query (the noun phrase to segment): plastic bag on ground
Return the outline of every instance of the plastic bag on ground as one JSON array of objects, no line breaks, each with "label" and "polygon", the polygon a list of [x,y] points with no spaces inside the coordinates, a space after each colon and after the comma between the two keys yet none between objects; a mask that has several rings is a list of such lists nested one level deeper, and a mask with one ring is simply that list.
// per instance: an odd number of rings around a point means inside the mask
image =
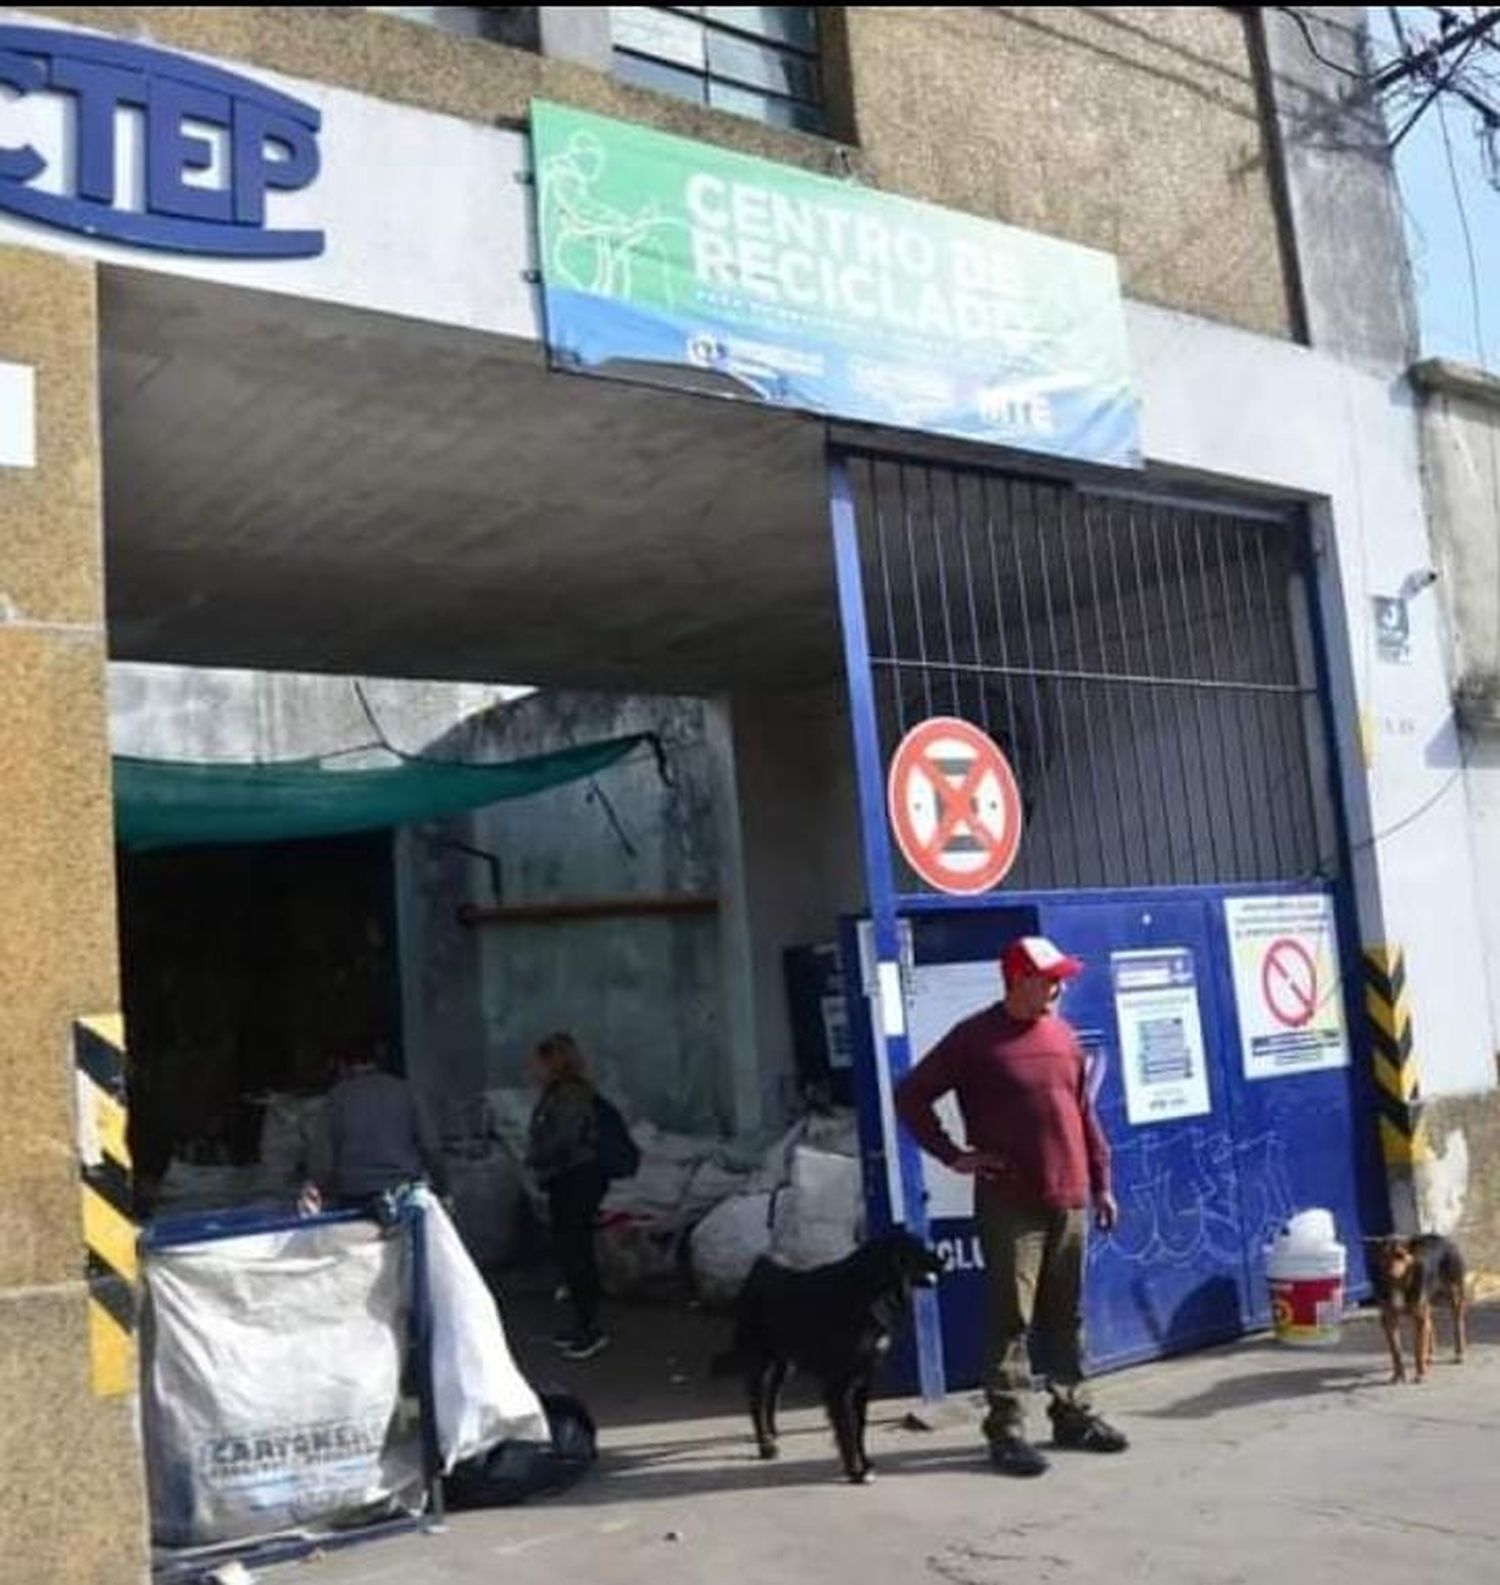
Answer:
[{"label": "plastic bag on ground", "polygon": [[853,1111],[841,1111],[810,1114],[804,1121],[799,1143],[806,1147],[827,1153],[855,1158],[859,1153],[857,1120]]},{"label": "plastic bag on ground", "polygon": [[549,1431],[540,1401],[516,1365],[510,1351],[498,1307],[447,1214],[435,1199],[423,1194],[433,1326],[433,1382],[438,1438],[445,1472],[502,1441],[547,1441]]},{"label": "plastic bag on ground", "polygon": [[578,1398],[563,1394],[547,1394],[541,1399],[550,1435],[545,1443],[506,1440],[482,1455],[457,1466],[444,1483],[446,1501],[454,1510],[512,1506],[537,1496],[552,1495],[566,1489],[583,1477],[597,1458],[597,1432],[592,1416]]},{"label": "plastic bag on ground", "polygon": [[615,1213],[606,1214],[596,1234],[596,1252],[602,1291],[613,1297],[638,1295],[649,1290],[668,1290],[678,1279],[682,1233],[676,1219]]},{"label": "plastic bag on ground", "polygon": [[793,1151],[790,1186],[776,1196],[770,1249],[773,1258],[800,1270],[843,1259],[857,1247],[862,1229],[861,1176],[858,1160],[798,1146]]},{"label": "plastic bag on ground", "polygon": [[682,1220],[689,1224],[695,1223],[715,1208],[734,1197],[776,1187],[775,1183],[766,1181],[763,1172],[738,1170],[711,1159],[703,1162],[695,1168],[685,1187],[681,1204]]},{"label": "plastic bag on ground", "polygon": [[718,1137],[680,1134],[659,1129],[647,1120],[638,1124],[632,1130],[632,1135],[644,1158],[689,1167],[713,1154],[719,1143]]},{"label": "plastic bag on ground", "polygon": [[691,1163],[646,1156],[637,1172],[632,1177],[612,1184],[604,1202],[604,1209],[676,1220],[679,1214],[693,1170]]},{"label": "plastic bag on ground", "polygon": [[701,1220],[690,1236],[690,1260],[697,1294],[709,1306],[726,1306],[734,1301],[756,1260],[771,1251],[771,1193],[761,1192],[728,1198]]},{"label": "plastic bag on ground", "polygon": [[796,1192],[805,1215],[810,1219],[845,1223],[852,1228],[858,1224],[861,1214],[861,1175],[858,1161],[842,1154],[834,1154],[799,1146],[793,1153],[790,1183]]}]

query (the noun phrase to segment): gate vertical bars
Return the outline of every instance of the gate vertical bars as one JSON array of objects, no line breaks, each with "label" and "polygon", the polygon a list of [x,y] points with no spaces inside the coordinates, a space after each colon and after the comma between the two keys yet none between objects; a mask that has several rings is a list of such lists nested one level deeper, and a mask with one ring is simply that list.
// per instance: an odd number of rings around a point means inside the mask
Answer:
[{"label": "gate vertical bars", "polygon": [[[1304,596],[1292,523],[1210,506],[1139,500],[988,468],[894,458],[858,450],[841,455],[860,563],[862,616],[875,643],[865,656],[875,714],[876,763],[883,770],[900,739],[922,715],[956,713],[998,738],[1013,763],[1032,830],[1011,882],[1031,890],[1307,880],[1328,874],[1331,861],[1319,854],[1319,781],[1308,737],[1316,686],[1299,675],[1292,605]],[[895,856],[895,895],[919,895],[920,887]]]}]

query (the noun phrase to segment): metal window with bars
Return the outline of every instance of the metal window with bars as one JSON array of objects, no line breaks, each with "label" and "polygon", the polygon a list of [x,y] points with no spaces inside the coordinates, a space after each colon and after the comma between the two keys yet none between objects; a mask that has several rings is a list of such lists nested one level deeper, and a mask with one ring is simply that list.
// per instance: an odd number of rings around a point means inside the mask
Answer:
[{"label": "metal window with bars", "polygon": [[[1118,497],[1048,480],[866,455],[847,458],[856,504],[874,693],[884,762],[910,727],[933,715],[958,715],[985,729],[1007,751],[1021,789],[1028,831],[1009,885],[1025,889],[1098,888],[1296,880],[1334,872],[1337,844],[1296,519],[1209,506]],[[908,872],[897,890],[922,889]]]},{"label": "metal window with bars", "polygon": [[815,132],[825,131],[817,7],[609,7],[615,71],[623,80],[774,125]]}]

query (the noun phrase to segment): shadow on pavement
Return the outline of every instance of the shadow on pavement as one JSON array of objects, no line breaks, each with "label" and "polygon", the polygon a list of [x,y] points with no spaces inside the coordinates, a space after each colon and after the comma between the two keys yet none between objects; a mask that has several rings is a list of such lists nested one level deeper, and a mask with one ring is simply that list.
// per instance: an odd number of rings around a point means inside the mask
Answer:
[{"label": "shadow on pavement", "polygon": [[1134,1409],[1135,1415],[1160,1419],[1201,1419],[1237,1409],[1336,1392],[1346,1395],[1376,1388],[1384,1383],[1385,1372],[1375,1365],[1330,1365],[1296,1369],[1270,1369],[1244,1373],[1214,1382],[1204,1390],[1159,1407]]},{"label": "shadow on pavement", "polygon": [[903,1476],[984,1469],[985,1452],[977,1442],[964,1448],[923,1451],[889,1451],[874,1455],[875,1479],[869,1487],[851,1487],[843,1478],[830,1436],[826,1452],[809,1447],[806,1455],[763,1463],[748,1444],[742,1454],[708,1462],[680,1461],[654,1453],[602,1456],[596,1475],[564,1494],[545,1500],[547,1506],[558,1509],[656,1501],[703,1495],[812,1487],[848,1490],[850,1502],[870,1501],[882,1475]]}]

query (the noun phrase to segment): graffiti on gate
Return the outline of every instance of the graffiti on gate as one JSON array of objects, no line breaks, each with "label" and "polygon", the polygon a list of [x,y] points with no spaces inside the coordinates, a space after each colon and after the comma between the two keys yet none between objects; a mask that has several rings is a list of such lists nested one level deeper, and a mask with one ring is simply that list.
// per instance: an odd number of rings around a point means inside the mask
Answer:
[{"label": "graffiti on gate", "polygon": [[1114,1177],[1121,1218],[1112,1234],[1090,1241],[1090,1263],[1111,1257],[1132,1264],[1187,1266],[1206,1261],[1237,1267],[1249,1250],[1269,1241],[1295,1209],[1281,1141],[1270,1132],[1236,1144],[1227,1132],[1189,1127],[1166,1134],[1147,1131],[1116,1151]]}]

